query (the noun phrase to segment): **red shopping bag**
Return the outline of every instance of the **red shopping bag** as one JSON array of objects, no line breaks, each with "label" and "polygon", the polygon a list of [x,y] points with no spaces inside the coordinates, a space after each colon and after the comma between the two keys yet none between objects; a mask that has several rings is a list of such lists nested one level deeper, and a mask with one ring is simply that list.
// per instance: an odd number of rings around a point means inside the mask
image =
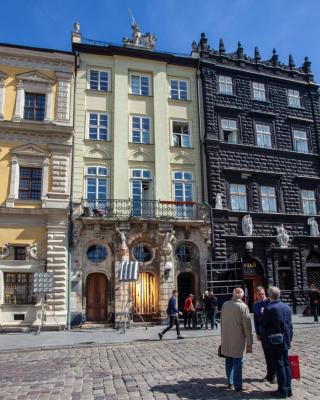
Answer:
[{"label": "red shopping bag", "polygon": [[288,356],[291,372],[291,378],[294,379],[299,379],[301,378],[300,371],[299,356],[297,355],[290,355]]}]

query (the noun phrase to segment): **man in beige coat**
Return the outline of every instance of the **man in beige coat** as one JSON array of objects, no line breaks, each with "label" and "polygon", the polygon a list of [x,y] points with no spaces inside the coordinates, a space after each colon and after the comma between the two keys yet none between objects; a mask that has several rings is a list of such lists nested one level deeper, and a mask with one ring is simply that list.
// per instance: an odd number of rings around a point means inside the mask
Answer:
[{"label": "man in beige coat", "polygon": [[221,352],[225,357],[225,365],[228,384],[228,388],[234,388],[235,390],[240,392],[246,389],[243,385],[242,380],[242,369],[244,353],[251,353],[253,341],[251,321],[248,307],[242,300],[244,293],[241,288],[235,288],[233,291],[233,298],[223,304],[220,321],[221,325]]}]

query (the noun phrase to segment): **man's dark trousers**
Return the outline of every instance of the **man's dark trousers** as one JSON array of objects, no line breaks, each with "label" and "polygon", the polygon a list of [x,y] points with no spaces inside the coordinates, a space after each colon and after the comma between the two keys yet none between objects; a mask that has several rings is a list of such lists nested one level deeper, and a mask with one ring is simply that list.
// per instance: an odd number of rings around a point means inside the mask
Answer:
[{"label": "man's dark trousers", "polygon": [[290,366],[288,358],[288,351],[280,349],[275,345],[268,348],[268,351],[272,360],[275,369],[277,374],[278,390],[281,393],[286,395],[291,392],[291,373]]},{"label": "man's dark trousers", "polygon": [[178,336],[180,336],[180,330],[178,317],[175,315],[176,316],[171,316],[170,314],[169,319],[169,326],[161,332],[164,334],[168,331],[175,325],[176,325],[176,331]]},{"label": "man's dark trousers", "polygon": [[267,370],[267,374],[266,377],[268,381],[272,381],[275,378],[276,372],[273,361],[271,355],[270,348],[262,343],[262,346],[265,358]]}]

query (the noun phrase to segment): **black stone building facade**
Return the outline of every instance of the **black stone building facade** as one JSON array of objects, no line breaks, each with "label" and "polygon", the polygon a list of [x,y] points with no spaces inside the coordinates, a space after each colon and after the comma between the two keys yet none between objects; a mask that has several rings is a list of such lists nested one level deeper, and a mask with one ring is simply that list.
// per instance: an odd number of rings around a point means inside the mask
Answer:
[{"label": "black stone building facade", "polygon": [[214,238],[212,260],[207,265],[207,284],[223,301],[237,284],[245,287],[249,305],[254,301],[254,290],[257,285],[277,285],[282,289],[283,297],[296,310],[305,303],[308,287],[312,282],[320,287],[320,242],[317,224],[320,220],[320,166],[319,162],[320,118],[318,85],[314,82],[308,57],[302,67],[297,68],[290,54],[288,65],[281,64],[275,49],[270,60],[262,61],[257,47],[252,58],[246,55],[240,43],[234,53],[226,53],[222,39],[217,50],[211,50],[203,33],[199,45],[193,44],[193,57],[199,57],[199,89],[202,93],[204,116],[203,141],[205,152],[209,202],[212,207]]}]

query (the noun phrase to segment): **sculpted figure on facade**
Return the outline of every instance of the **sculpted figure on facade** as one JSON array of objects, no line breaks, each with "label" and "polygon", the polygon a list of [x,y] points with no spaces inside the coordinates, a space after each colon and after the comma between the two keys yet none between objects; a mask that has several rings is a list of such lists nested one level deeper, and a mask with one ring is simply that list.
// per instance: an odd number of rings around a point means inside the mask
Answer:
[{"label": "sculpted figure on facade", "polygon": [[128,248],[126,242],[126,237],[124,233],[120,231],[121,230],[117,227],[116,226],[115,230],[118,236],[118,244],[119,244],[118,248],[120,251],[121,252],[126,252]]},{"label": "sculpted figure on facade", "polygon": [[0,247],[0,259],[4,259],[8,257],[10,253],[10,250],[8,245],[7,243],[1,246]]},{"label": "sculpted figure on facade", "polygon": [[307,222],[310,227],[310,236],[319,236],[319,228],[317,222],[314,217],[310,217]]},{"label": "sculpted figure on facade", "polygon": [[37,244],[32,244],[27,247],[27,253],[29,258],[32,259],[38,259],[38,249]]},{"label": "sculpted figure on facade", "polygon": [[249,215],[245,215],[242,219],[242,231],[244,236],[252,236],[253,229],[253,225],[251,216]]},{"label": "sculpted figure on facade", "polygon": [[172,255],[173,249],[173,244],[177,243],[176,242],[176,238],[174,234],[174,231],[170,232],[167,232],[164,237],[163,244],[163,253],[166,257],[170,257]]},{"label": "sculpted figure on facade", "polygon": [[132,37],[131,39],[127,38],[123,38],[123,43],[126,45],[130,45],[140,47],[144,47],[153,50],[155,47],[156,39],[157,41],[155,34],[148,32],[145,34],[142,33],[138,24],[132,14],[130,9],[129,8],[129,13],[132,19],[131,30],[132,28]]},{"label": "sculpted figure on facade", "polygon": [[281,224],[280,227],[276,227],[277,233],[278,233],[277,238],[278,244],[279,242],[280,247],[285,248],[287,248],[289,243],[289,236],[283,224]]},{"label": "sculpted figure on facade", "polygon": [[216,194],[215,209],[223,209],[222,198],[222,194],[220,193],[218,193]]}]

